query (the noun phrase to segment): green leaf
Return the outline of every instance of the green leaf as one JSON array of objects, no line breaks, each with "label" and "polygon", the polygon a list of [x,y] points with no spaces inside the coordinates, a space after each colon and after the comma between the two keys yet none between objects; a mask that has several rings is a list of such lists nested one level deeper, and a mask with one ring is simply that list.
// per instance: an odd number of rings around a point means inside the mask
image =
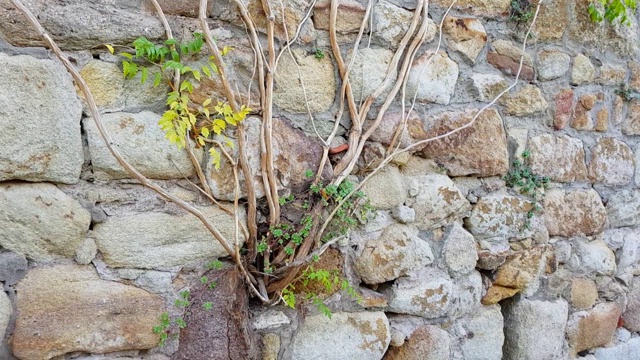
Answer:
[{"label": "green leaf", "polygon": [[153,87],[157,87],[160,83],[162,78],[162,74],[159,72],[154,74],[154,80]]},{"label": "green leaf", "polygon": [[165,42],[166,45],[173,45],[177,44],[177,41],[173,38],[171,39],[167,39]]},{"label": "green leaf", "polygon": [[128,60],[132,60],[133,58],[133,56],[131,54],[127,53],[120,53],[119,55],[124,57],[128,59]]},{"label": "green leaf", "polygon": [[202,66],[202,71],[207,77],[211,77],[212,75],[210,69],[209,71],[209,67],[205,66],[203,68]]},{"label": "green leaf", "polygon": [[141,84],[144,84],[146,82],[148,75],[148,69],[145,67],[143,67],[141,71]]},{"label": "green leaf", "polygon": [[193,70],[192,73],[193,74],[195,79],[199,81],[200,81],[201,77],[200,71],[196,70]]}]

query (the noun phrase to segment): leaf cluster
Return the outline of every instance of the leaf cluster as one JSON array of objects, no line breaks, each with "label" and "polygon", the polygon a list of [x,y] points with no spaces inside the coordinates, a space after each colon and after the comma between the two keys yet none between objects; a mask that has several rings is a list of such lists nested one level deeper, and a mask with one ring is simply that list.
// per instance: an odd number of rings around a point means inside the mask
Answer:
[{"label": "leaf cluster", "polygon": [[533,208],[527,214],[527,221],[525,225],[526,230],[530,228],[530,220],[534,215],[536,213],[541,211],[541,206],[538,204],[541,196],[541,190],[546,189],[550,181],[548,177],[537,176],[527,164],[527,163],[530,158],[530,151],[524,151],[521,155],[524,161],[516,160],[513,163],[512,169],[502,178],[505,180],[508,187],[515,188],[523,195],[528,195],[533,201]]},{"label": "leaf cluster", "polygon": [[637,4],[636,0],[596,0],[590,3],[588,8],[588,12],[592,21],[597,23],[601,23],[605,20],[611,24],[615,24],[618,20],[622,24],[629,26],[631,25],[631,21],[629,15],[635,15],[637,11]]}]

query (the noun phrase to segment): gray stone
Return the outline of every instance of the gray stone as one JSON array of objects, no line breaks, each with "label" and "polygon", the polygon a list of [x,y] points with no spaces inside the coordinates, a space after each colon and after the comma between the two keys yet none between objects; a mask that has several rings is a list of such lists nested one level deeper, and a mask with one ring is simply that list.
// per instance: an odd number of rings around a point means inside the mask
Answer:
[{"label": "gray stone", "polygon": [[405,224],[414,223],[416,215],[414,209],[403,205],[399,205],[392,209],[392,215],[394,219],[401,223]]},{"label": "gray stone", "polygon": [[0,282],[3,282],[7,285],[13,285],[20,281],[26,274],[28,269],[28,263],[25,257],[21,254],[16,253],[12,252],[6,253],[0,253]]},{"label": "gray stone", "polygon": [[596,144],[592,150],[591,161],[589,167],[589,176],[592,181],[610,186],[615,185],[627,185],[632,179],[635,171],[635,157],[633,152],[627,144],[615,138],[609,137],[604,137],[598,139]]},{"label": "gray stone", "polygon": [[563,52],[552,50],[544,50],[539,52],[537,61],[538,63],[538,79],[544,81],[552,80],[561,77],[569,70],[571,59],[569,55]]},{"label": "gray stone", "polygon": [[[499,39],[492,42],[492,46],[498,54],[511,58],[519,62],[521,57],[523,56],[522,47],[514,45],[512,42],[505,40]],[[524,65],[532,66],[534,65],[532,56],[525,52],[523,62]]]},{"label": "gray stone", "polygon": [[621,65],[616,65],[608,63],[604,63],[600,68],[600,73],[596,81],[602,85],[617,86],[625,82],[627,73],[627,69]]},{"label": "gray stone", "polygon": [[627,304],[626,308],[622,315],[622,318],[624,322],[624,327],[634,332],[640,332],[640,280],[635,280],[630,286],[629,288]]},{"label": "gray stone", "polygon": [[424,240],[418,237],[418,229],[409,226],[398,224],[393,224],[384,230],[380,236],[366,242],[355,262],[355,269],[365,283],[370,284],[377,284],[397,279],[432,263],[434,258],[428,243]]},{"label": "gray stone", "polygon": [[450,274],[453,278],[469,273],[475,268],[478,257],[474,236],[469,233],[456,221],[449,229],[443,244],[442,255],[447,266]]},{"label": "gray stone", "polygon": [[[82,109],[70,76],[61,64],[50,60],[38,60],[29,56],[10,56],[0,53],[0,76],[3,80],[3,91],[0,97],[0,126],[3,130],[0,135],[0,181],[15,179],[30,181],[48,181],[72,184],[78,181],[84,159],[83,155],[80,122]],[[0,14],[2,13],[4,4],[0,3]],[[4,24],[12,22],[3,21],[0,27]]]},{"label": "gray stone", "polygon": [[459,70],[457,63],[449,58],[446,52],[441,51],[436,54],[432,52],[427,52],[423,55],[415,60],[411,67],[406,88],[407,97],[412,99],[417,91],[417,99],[421,101],[434,103],[448,105],[454,92]]},{"label": "gray stone", "polygon": [[[390,3],[386,1],[380,1],[375,4],[373,8],[373,26],[374,28],[373,35],[392,47],[396,47],[404,36],[409,28],[413,17],[413,13]],[[436,34],[437,28],[433,21],[429,18],[427,32],[424,39],[426,43],[432,41]]]},{"label": "gray stone", "polygon": [[488,102],[494,100],[501,92],[505,90],[508,86],[504,78],[500,75],[488,74],[484,74],[474,73],[471,77],[473,81],[473,86],[475,90],[478,94],[478,101]]},{"label": "gray stone", "polygon": [[[70,4],[64,3],[51,3],[47,1],[33,1],[25,2],[25,6],[36,15],[42,26],[47,30],[62,49],[67,50],[78,50],[102,47],[106,44],[130,45],[137,37],[144,36],[152,40],[158,40],[164,37],[162,25],[156,14],[142,11],[142,1],[138,0],[121,2],[96,2],[82,0]],[[44,46],[41,37],[20,11],[14,8],[10,1],[2,0],[0,4],[0,18],[11,20],[0,23],[0,36],[15,46]]]},{"label": "gray stone", "polygon": [[358,313],[333,313],[330,319],[324,315],[306,316],[301,330],[295,334],[292,343],[292,360],[299,360],[316,359],[331,360],[351,359],[356,360],[368,360],[381,359],[386,351],[390,341],[390,329],[388,320],[384,312],[360,312]]},{"label": "gray stone", "polygon": [[595,349],[594,355],[596,360],[624,360],[629,359],[629,360],[637,358],[638,354],[640,354],[640,338],[636,337],[631,339],[627,342],[618,344],[612,347],[600,348]]},{"label": "gray stone", "polygon": [[[377,48],[367,48],[359,49],[352,66],[349,74],[349,78],[353,92],[355,101],[361,101],[376,91],[383,83],[387,73],[388,67],[391,62],[393,56],[393,52],[387,49]],[[388,84],[386,90],[381,93],[381,96],[385,96],[391,88],[391,84],[394,83],[396,77],[395,72],[392,80]],[[350,64],[351,58],[351,53],[346,61]]]},{"label": "gray stone", "polygon": [[562,358],[566,323],[568,316],[568,304],[565,300],[545,301],[521,299],[517,301],[509,301],[503,309],[505,342],[503,349],[505,360],[553,360]]},{"label": "gray stone", "polygon": [[580,235],[584,235],[589,236],[601,233],[604,229],[607,223],[607,214],[599,194],[594,189],[584,190],[577,190],[569,192],[558,189],[552,189],[546,192],[543,205],[545,222],[550,236],[555,236],[570,237]]},{"label": "gray stone", "polygon": [[571,76],[571,83],[574,85],[579,85],[593,82],[595,79],[595,68],[591,62],[588,57],[582,54],[579,54],[574,57],[573,62],[573,66]]},{"label": "gray stone", "polygon": [[0,289],[0,343],[4,339],[5,333],[8,327],[13,311],[12,305],[8,297],[5,292]]},{"label": "gray stone", "polygon": [[607,203],[606,210],[608,215],[610,226],[616,228],[614,227],[634,226],[640,224],[640,190],[623,190],[615,193],[610,197]]},{"label": "gray stone", "polygon": [[624,242],[621,248],[617,253],[618,263],[618,268],[616,276],[623,281],[628,284],[632,281],[634,275],[640,275],[640,230],[632,228],[624,228],[622,229],[614,229],[620,231],[620,236]]},{"label": "gray stone", "polygon": [[[102,120],[105,127],[110,134],[117,149],[130,164],[144,175],[153,179],[169,179],[189,177],[194,174],[195,170],[185,150],[178,150],[177,146],[166,139],[165,134],[158,125],[161,115],[146,111],[137,114],[123,113],[112,113],[102,115]],[[95,176],[100,179],[118,179],[131,177],[117,161],[108,150],[104,141],[100,135],[93,119],[87,118],[83,122],[87,135],[91,160]],[[197,155],[202,153],[196,150]]]},{"label": "gray stone", "polygon": [[424,176],[406,177],[409,184],[409,191],[417,193],[415,197],[411,198],[416,215],[416,224],[420,230],[431,229],[445,225],[453,220],[463,216],[466,212],[470,210],[470,205],[468,201],[448,176],[437,174],[429,174]]},{"label": "gray stone", "polygon": [[502,103],[506,106],[505,110],[507,114],[517,116],[525,116],[532,115],[539,112],[543,112],[547,110],[548,104],[541,91],[537,86],[527,84],[514,93],[504,97]]},{"label": "gray stone", "polygon": [[371,206],[377,209],[391,209],[404,203],[407,196],[407,190],[402,177],[398,168],[390,165],[370,178],[368,182],[362,187],[362,191],[366,194]]},{"label": "gray stone", "polygon": [[462,346],[461,345],[465,360],[498,360],[502,359],[502,349],[505,336],[503,330],[504,321],[502,313],[499,305],[481,306],[467,321],[463,322],[463,326],[467,332],[467,337],[463,339]]},{"label": "gray stone", "polygon": [[81,243],[90,226],[90,214],[76,201],[51,184],[43,183],[34,184],[6,182],[0,184],[0,246],[37,261],[45,261],[65,257],[74,257],[77,248]]},{"label": "gray stone", "polygon": [[85,238],[81,245],[77,248],[75,256],[75,261],[80,264],[86,265],[90,263],[95,257],[97,253],[97,246],[94,239],[87,237],[89,238]]},{"label": "gray stone", "polygon": [[[197,218],[190,214],[180,215],[171,215],[164,213],[145,213],[131,216],[117,216],[111,217],[105,222],[94,227],[93,232],[98,248],[103,255],[105,263],[112,267],[127,267],[149,269],[176,266],[194,265],[209,259],[220,257],[228,255],[219,243]],[[234,241],[234,222],[232,216],[215,207],[199,208],[233,247]],[[241,223],[245,221],[244,209],[240,208],[239,213]],[[240,236],[240,243],[244,243],[244,237]]]},{"label": "gray stone", "polygon": [[587,168],[585,162],[585,153],[581,139],[565,136],[556,136],[549,134],[544,135],[536,136],[530,138],[528,144],[530,153],[529,164],[534,174],[548,177],[554,181],[562,182],[587,181]]},{"label": "gray stone", "polygon": [[292,321],[281,311],[274,310],[270,310],[263,313],[256,317],[253,321],[253,327],[257,330],[261,330],[278,327],[289,324]]},{"label": "gray stone", "polygon": [[170,272],[162,271],[152,271],[142,271],[135,279],[134,284],[150,292],[158,294],[170,294],[174,291],[172,284],[172,275]]},{"label": "gray stone", "polygon": [[581,268],[586,271],[595,273],[599,275],[612,275],[616,273],[616,261],[615,254],[609,249],[604,241],[600,240],[596,240],[588,242],[585,240],[579,239],[574,242],[574,248],[575,252],[579,257],[581,261]]}]

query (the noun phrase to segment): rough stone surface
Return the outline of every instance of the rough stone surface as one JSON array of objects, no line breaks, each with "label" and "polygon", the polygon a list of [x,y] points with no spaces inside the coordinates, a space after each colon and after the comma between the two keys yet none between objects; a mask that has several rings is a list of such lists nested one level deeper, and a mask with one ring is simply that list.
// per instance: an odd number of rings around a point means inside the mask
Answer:
[{"label": "rough stone surface", "polygon": [[[405,35],[412,21],[413,13],[386,1],[380,1],[373,6],[374,30],[373,35],[392,47],[396,47]],[[432,20],[428,20],[427,31],[425,38],[426,43],[430,42],[435,36],[437,28],[435,24]]]},{"label": "rough stone surface", "polygon": [[[228,255],[218,242],[192,214],[174,215],[150,212],[131,216],[116,216],[108,218],[104,223],[96,225],[93,230],[93,235],[99,250],[103,255],[105,263],[112,267],[128,267],[149,269],[163,267],[192,265],[206,260]],[[199,208],[222,235],[233,245],[234,236],[234,218],[216,207]],[[240,209],[240,222],[244,221],[244,211]],[[240,241],[244,243],[244,238],[240,235]]]},{"label": "rough stone surface", "polygon": [[260,330],[278,327],[284,325],[288,324],[292,321],[281,311],[274,310],[270,310],[261,314],[252,321],[253,326],[256,330]]},{"label": "rough stone surface", "polygon": [[571,59],[569,55],[563,52],[552,50],[544,50],[538,53],[538,79],[544,81],[552,80],[561,77],[569,70]]},{"label": "rough stone surface", "polygon": [[502,360],[502,349],[505,336],[503,330],[504,323],[502,314],[498,305],[480,307],[476,313],[470,317],[464,326],[468,336],[462,343],[462,350],[465,360]]},{"label": "rough stone surface", "polygon": [[473,82],[473,86],[475,90],[478,94],[478,100],[481,101],[486,102],[494,100],[500,93],[508,87],[508,86],[505,80],[501,75],[487,74],[482,74],[476,73],[471,76]]},{"label": "rough stone surface", "polygon": [[447,236],[443,243],[442,254],[451,276],[455,277],[469,273],[475,268],[478,257],[476,249],[475,239],[471,234],[464,230],[460,224],[456,222],[449,228]]},{"label": "rough stone surface", "polygon": [[[496,40],[491,43],[495,51],[489,51],[487,54],[487,62],[503,72],[503,73],[514,76],[516,75],[520,66],[520,60],[523,55],[521,48],[506,40]],[[530,81],[534,80],[533,60],[531,56],[527,53],[524,53],[523,66],[519,77],[524,80]]]},{"label": "rough stone surface", "polygon": [[591,152],[591,160],[589,168],[589,176],[591,181],[608,185],[626,185],[632,180],[635,170],[635,157],[633,152],[628,145],[621,141],[610,137],[598,138],[596,145]]},{"label": "rough stone surface", "polygon": [[624,66],[605,63],[600,68],[600,74],[596,80],[599,84],[612,86],[616,86],[621,84],[625,81],[626,77],[626,70]]},{"label": "rough stone surface", "polygon": [[[336,20],[336,31],[340,33],[358,32],[364,17],[366,9],[364,5],[356,1],[346,0],[339,1]],[[320,2],[314,7],[313,20],[315,28],[321,30],[329,30],[331,2],[327,1],[325,2]]]},{"label": "rough stone surface", "polygon": [[503,309],[505,342],[503,349],[505,360],[556,360],[563,352],[564,336],[568,313],[568,305],[564,300],[546,301],[521,299],[517,301],[509,301]]},{"label": "rough stone surface", "polygon": [[541,41],[546,41],[557,40],[562,38],[567,27],[571,17],[568,6],[569,0],[558,0],[545,4],[540,8],[540,12],[534,26],[533,31]]},{"label": "rough stone surface", "polygon": [[596,117],[596,121],[595,130],[599,132],[605,132],[608,130],[609,116],[609,112],[606,108],[602,108],[597,112]]},{"label": "rough stone surface", "polygon": [[357,360],[383,359],[382,358],[388,347],[390,340],[390,329],[388,320],[383,312],[360,312],[358,313],[334,313],[330,319],[324,315],[307,316],[302,329],[295,335],[292,345],[292,359],[297,360],[319,358],[330,360],[352,359]]},{"label": "rough stone surface", "polygon": [[548,176],[552,181],[564,182],[587,181],[587,170],[585,162],[585,154],[582,142],[580,139],[567,136],[556,136],[549,134],[539,135],[529,138],[528,146],[530,153],[529,163],[533,173],[542,176]]},{"label": "rough stone surface", "polygon": [[577,240],[574,248],[576,253],[580,259],[583,271],[593,272],[599,275],[614,275],[616,272],[616,260],[615,255],[609,248],[603,240],[596,240],[588,242],[587,241]]},{"label": "rough stone surface", "polygon": [[598,193],[594,190],[578,190],[570,192],[566,192],[562,190],[554,189],[548,191],[544,199],[544,216],[546,225],[550,236],[554,235],[568,237],[579,235],[594,235],[602,232],[607,222],[607,214]]},{"label": "rough stone surface", "polygon": [[[457,63],[449,58],[446,52],[441,51],[434,55],[433,52],[428,52],[415,60],[411,67],[407,84],[407,93],[411,98],[417,91],[417,99],[420,101],[430,102],[447,105],[453,95],[458,77],[459,68]],[[429,59],[433,57],[431,61]]]},{"label": "rough stone surface", "polygon": [[617,250],[617,260],[618,268],[615,276],[627,284],[632,283],[633,276],[639,274],[640,274],[640,231],[632,228],[625,228],[621,229],[613,229],[608,232],[610,237],[604,239],[608,240],[607,245],[611,242],[611,237],[621,237],[618,241],[623,240],[623,245]]},{"label": "rough stone surface", "polygon": [[[112,137],[115,145],[125,159],[134,167],[144,175],[153,179],[169,179],[189,177],[194,174],[195,170],[186,152],[178,149],[176,145],[172,144],[165,138],[165,134],[158,125],[161,115],[146,111],[137,114],[125,113],[112,113],[102,115],[103,124]],[[116,179],[131,177],[108,150],[104,141],[100,135],[93,119],[87,118],[83,122],[87,135],[91,160],[95,176],[100,179]]]},{"label": "rough stone surface", "polygon": [[593,82],[595,79],[595,68],[591,62],[588,57],[582,54],[577,54],[573,59],[573,66],[571,76],[571,83],[575,85],[587,84]]},{"label": "rough stone surface", "polygon": [[407,190],[399,171],[397,167],[393,166],[388,166],[383,170],[374,175],[362,188],[369,200],[372,207],[379,209],[391,209],[399,205],[403,204],[407,196]]},{"label": "rough stone surface", "polygon": [[[282,56],[274,76],[275,83],[273,99],[275,105],[284,110],[294,113],[318,113],[328,110],[333,103],[336,93],[336,86],[333,63],[329,57],[318,59],[302,50],[293,50],[293,58],[287,53]],[[300,78],[304,85],[307,101],[305,101],[305,92],[301,89]]]},{"label": "rough stone surface", "polygon": [[[494,16],[507,14],[510,4],[509,0],[461,0],[456,2],[454,8],[471,13],[475,15]],[[452,2],[445,0],[435,0],[434,3],[442,7],[448,7]]]},{"label": "rough stone surface", "polygon": [[497,193],[481,197],[474,207],[470,217],[465,220],[465,224],[471,233],[478,238],[495,239],[499,238],[506,239],[513,237],[530,237],[542,224],[538,217],[531,218],[531,230],[525,229],[525,224],[528,219],[526,213],[533,209],[533,205],[530,201],[514,196]]},{"label": "rough stone surface", "polygon": [[4,291],[0,291],[0,340],[4,339],[5,333],[9,324],[13,311],[12,305],[8,297]]},{"label": "rough stone surface", "polygon": [[636,61],[629,61],[628,63],[628,67],[630,71],[629,87],[634,90],[640,92],[640,62]]},{"label": "rough stone surface", "polygon": [[6,253],[0,253],[0,282],[3,282],[7,285],[14,285],[19,281],[25,276],[27,272],[28,264],[26,258],[22,255],[17,253],[11,252]]},{"label": "rough stone surface", "polygon": [[594,281],[583,278],[574,278],[571,282],[571,287],[570,294],[571,304],[574,308],[582,310],[591,308],[597,300],[598,296],[597,288]]},{"label": "rough stone surface", "polygon": [[419,328],[415,330],[402,346],[398,347],[391,347],[385,356],[384,360],[415,360],[419,359],[426,360],[448,360],[449,358],[451,340],[449,334],[437,326],[428,325]]},{"label": "rough stone surface", "polygon": [[506,107],[505,111],[508,114],[516,116],[525,116],[534,114],[538,112],[543,112],[548,108],[548,104],[541,92],[539,88],[533,85],[524,85],[523,87],[512,95],[505,97],[504,103]]},{"label": "rough stone surface", "polygon": [[281,342],[280,338],[277,334],[269,333],[264,336],[262,340],[263,347],[262,350],[262,360],[278,360],[278,356],[281,346]]},{"label": "rough stone surface", "polygon": [[555,98],[555,102],[554,129],[557,130],[561,130],[565,128],[571,118],[572,118],[574,106],[574,91],[571,89],[564,89],[556,94]]},{"label": "rough stone surface", "polygon": [[627,115],[624,119],[622,123],[622,132],[627,135],[640,135],[640,100],[632,100],[629,105]]},{"label": "rough stone surface", "polygon": [[628,294],[628,300],[626,308],[622,315],[622,319],[624,323],[624,327],[631,331],[636,332],[640,331],[640,281],[637,280],[630,286],[630,290]]},{"label": "rough stone surface", "polygon": [[16,304],[18,311],[13,338],[13,354],[20,359],[46,359],[67,353],[80,351],[98,353],[151,348],[158,344],[159,336],[153,333],[151,327],[156,324],[164,308],[162,298],[137,288],[115,282],[101,280],[92,267],[69,265],[60,265],[34,269],[18,284]]},{"label": "rough stone surface", "polygon": [[377,284],[393,280],[410,272],[421,268],[433,262],[434,257],[428,243],[418,237],[418,230],[407,225],[393,224],[384,230],[380,236],[367,242],[364,246],[362,253],[356,260],[355,269],[366,284]]},{"label": "rough stone surface", "polygon": [[448,44],[449,48],[460,52],[469,60],[474,64],[478,55],[485,45],[487,41],[487,35],[483,26],[480,20],[473,18],[467,18],[457,17],[449,15],[444,23],[443,30],[447,36]]},{"label": "rough stone surface", "polygon": [[44,261],[64,257],[73,257],[76,249],[80,244],[89,228],[91,218],[89,212],[83,208],[80,204],[53,185],[44,183],[35,184],[7,182],[0,184],[0,246],[37,261]]},{"label": "rough stone surface", "polygon": [[622,343],[612,347],[602,348],[595,349],[594,355],[596,360],[611,360],[628,359],[632,359],[636,357],[640,352],[640,338],[635,337],[629,340],[628,342]]},{"label": "rough stone surface", "polygon": [[416,217],[416,224],[418,228],[423,230],[430,229],[442,226],[454,219],[463,215],[466,211],[470,210],[469,202],[451,180],[447,176],[436,174],[429,174],[422,176],[417,176],[409,178],[409,192],[416,195],[410,199],[414,202],[412,206],[415,211]]},{"label": "rough stone surface", "polygon": [[[50,60],[38,60],[29,56],[10,56],[0,53],[0,76],[3,80],[3,91],[0,97],[0,126],[3,130],[0,134],[0,141],[3,145],[0,149],[0,181],[15,179],[30,181],[47,181],[71,184],[79,180],[83,159],[80,121],[82,108],[75,92],[71,78],[61,64]],[[0,15],[6,10],[5,5],[0,3]]]},{"label": "rough stone surface", "polygon": [[[542,246],[538,246],[531,249],[522,251],[508,257],[505,263],[497,269],[493,282],[493,286],[495,286],[512,289],[517,289],[527,295],[531,295],[537,291],[539,278],[544,270],[548,256],[546,247]],[[486,304],[489,302],[483,299],[483,303]]]},{"label": "rough stone surface", "polygon": [[[368,48],[359,49],[350,72],[349,77],[353,91],[355,101],[360,101],[364,99],[375,91],[383,84],[388,68],[393,56],[393,52],[387,49]],[[350,57],[345,61],[350,62]],[[391,86],[387,86],[387,90],[391,88]],[[389,91],[385,91],[381,94],[385,94]]]},{"label": "rough stone surface", "polygon": [[615,303],[609,302],[607,303],[601,303],[595,306],[592,310],[572,313],[570,317],[567,326],[567,337],[570,351],[573,356],[579,352],[608,344],[612,340],[616,330],[621,311],[620,307]]},{"label": "rough stone surface", "polygon": [[634,226],[640,224],[640,190],[622,190],[612,195],[609,199],[606,210],[608,215],[610,226],[613,227]]}]

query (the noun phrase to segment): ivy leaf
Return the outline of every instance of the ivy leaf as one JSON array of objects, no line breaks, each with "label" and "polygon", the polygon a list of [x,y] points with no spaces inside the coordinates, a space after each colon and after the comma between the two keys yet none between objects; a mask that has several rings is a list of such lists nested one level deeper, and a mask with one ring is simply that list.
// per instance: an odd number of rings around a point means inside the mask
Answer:
[{"label": "ivy leaf", "polygon": [[106,46],[108,50],[112,55],[114,54],[114,50],[113,46],[109,45],[110,44],[105,44],[105,48]]},{"label": "ivy leaf", "polygon": [[154,88],[158,86],[160,84],[162,76],[162,74],[158,72],[159,73],[155,73],[154,77],[154,81],[153,86]]},{"label": "ivy leaf", "polygon": [[215,148],[211,148],[209,151],[210,155],[212,159],[212,163],[213,163],[216,170],[219,170],[220,168],[220,163],[221,157],[220,159],[220,154]]},{"label": "ivy leaf", "polygon": [[192,73],[193,74],[195,79],[198,81],[200,81],[201,77],[200,71],[196,70],[193,70]]},{"label": "ivy leaf", "polygon": [[174,38],[170,39],[169,39],[165,41],[165,44],[171,46],[169,45],[173,45],[177,44],[177,42]]},{"label": "ivy leaf", "polygon": [[148,75],[148,69],[145,67],[143,67],[141,71],[141,84],[144,84],[146,82]]},{"label": "ivy leaf", "polygon": [[211,77],[212,76],[211,72],[207,66],[202,67],[202,71],[207,77]]}]

